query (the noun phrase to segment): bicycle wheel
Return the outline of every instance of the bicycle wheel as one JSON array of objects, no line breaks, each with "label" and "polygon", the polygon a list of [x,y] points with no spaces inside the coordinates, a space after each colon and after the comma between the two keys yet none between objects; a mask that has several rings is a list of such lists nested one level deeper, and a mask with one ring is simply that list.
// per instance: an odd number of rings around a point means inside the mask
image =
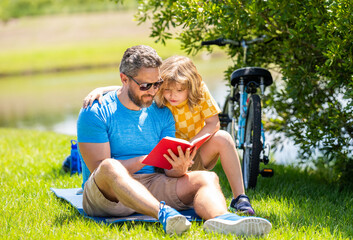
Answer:
[{"label": "bicycle wheel", "polygon": [[244,187],[247,189],[256,187],[257,177],[259,173],[260,153],[262,149],[261,138],[261,103],[259,95],[252,95],[249,100],[248,105],[246,121],[244,140],[243,154],[242,171],[244,183]]}]

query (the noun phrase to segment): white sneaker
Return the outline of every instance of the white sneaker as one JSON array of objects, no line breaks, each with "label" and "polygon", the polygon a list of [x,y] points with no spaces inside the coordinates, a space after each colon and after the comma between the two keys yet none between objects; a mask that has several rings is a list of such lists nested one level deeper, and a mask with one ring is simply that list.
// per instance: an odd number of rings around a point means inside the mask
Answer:
[{"label": "white sneaker", "polygon": [[159,220],[162,223],[164,231],[169,235],[178,234],[178,235],[186,231],[190,228],[191,224],[186,218],[186,217],[174,209],[170,207],[165,205],[165,202],[162,201],[160,204],[160,210],[158,214]]},{"label": "white sneaker", "polygon": [[271,223],[267,220],[262,218],[256,217],[241,217],[232,213],[228,213],[230,214],[225,214],[209,220],[205,221],[203,226],[206,232],[216,232],[220,233],[229,234],[229,233],[238,235],[247,236],[256,235],[256,236],[268,234],[272,227]]}]

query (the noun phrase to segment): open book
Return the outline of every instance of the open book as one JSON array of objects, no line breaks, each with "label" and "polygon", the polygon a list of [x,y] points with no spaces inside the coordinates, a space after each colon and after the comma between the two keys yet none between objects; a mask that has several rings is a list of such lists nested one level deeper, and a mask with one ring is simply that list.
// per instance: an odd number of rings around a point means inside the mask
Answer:
[{"label": "open book", "polygon": [[178,156],[178,152],[177,147],[180,146],[185,154],[186,149],[190,147],[190,154],[195,148],[197,149],[212,136],[208,133],[198,138],[193,140],[191,143],[185,140],[177,138],[170,137],[166,137],[162,139],[148,155],[142,162],[142,163],[153,166],[170,170],[173,167],[163,155],[165,154],[169,156],[170,158],[170,156],[167,150],[170,149],[172,150],[174,154]]}]

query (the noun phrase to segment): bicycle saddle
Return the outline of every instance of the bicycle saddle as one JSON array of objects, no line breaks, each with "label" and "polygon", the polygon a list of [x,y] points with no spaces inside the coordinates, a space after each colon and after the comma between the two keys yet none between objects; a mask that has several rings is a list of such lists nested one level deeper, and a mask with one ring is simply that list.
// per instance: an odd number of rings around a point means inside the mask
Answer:
[{"label": "bicycle saddle", "polygon": [[244,81],[244,85],[246,85],[250,82],[255,82],[260,85],[260,77],[263,77],[265,86],[270,86],[273,82],[273,80],[270,72],[266,69],[258,67],[244,67],[246,68],[241,68],[234,71],[231,75],[231,85],[234,86],[239,85],[240,78],[242,77]]}]

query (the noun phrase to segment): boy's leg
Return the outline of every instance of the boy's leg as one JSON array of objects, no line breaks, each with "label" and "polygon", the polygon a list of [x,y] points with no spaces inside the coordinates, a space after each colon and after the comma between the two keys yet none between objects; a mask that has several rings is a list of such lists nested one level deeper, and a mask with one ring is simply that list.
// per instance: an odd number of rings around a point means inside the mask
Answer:
[{"label": "boy's leg", "polygon": [[240,161],[235,146],[234,142],[232,138],[228,132],[222,130],[218,130],[206,143],[205,142],[199,150],[200,157],[204,167],[207,169],[212,169],[215,165],[217,161],[219,155],[221,162],[222,166],[232,190],[234,198],[244,193],[244,188],[242,175]]},{"label": "boy's leg", "polygon": [[253,216],[255,212],[250,203],[249,198],[245,194],[244,189],[243,180],[239,158],[236,150],[234,142],[232,138],[228,132],[221,130],[216,132],[214,136],[200,148],[198,158],[194,161],[198,161],[200,158],[204,167],[208,169],[212,169],[215,165],[218,159],[218,156],[220,156],[222,166],[232,190],[233,196],[232,201],[230,205],[230,209],[239,212],[245,213]]}]

